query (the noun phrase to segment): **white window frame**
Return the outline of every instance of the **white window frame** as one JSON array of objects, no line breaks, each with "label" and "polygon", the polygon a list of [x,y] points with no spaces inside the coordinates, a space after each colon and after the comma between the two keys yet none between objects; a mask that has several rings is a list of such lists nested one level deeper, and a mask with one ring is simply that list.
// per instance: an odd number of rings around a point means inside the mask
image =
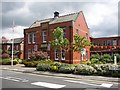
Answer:
[{"label": "white window frame", "polygon": [[[106,41],[105,40],[102,43],[103,46],[106,46]],[[105,43],[104,42],[105,42]],[[105,44],[105,45],[104,44]]]},{"label": "white window frame", "polygon": [[32,42],[35,43],[36,43],[36,32],[33,32],[32,35]]},{"label": "white window frame", "polygon": [[10,48],[10,45],[7,45],[7,50],[11,49]]},{"label": "white window frame", "polygon": [[113,39],[113,46],[116,46],[117,44],[117,40],[115,39]]},{"label": "white window frame", "polygon": [[63,51],[64,51],[64,55],[65,54],[65,50],[64,50],[61,50],[61,60],[65,60],[65,56],[63,59],[62,57]]},{"label": "white window frame", "polygon": [[31,37],[30,39],[31,33],[28,33],[28,44],[31,44],[31,39],[30,41]]},{"label": "white window frame", "polygon": [[16,50],[20,50],[18,49],[19,47],[17,44],[16,46]]},{"label": "white window frame", "polygon": [[[47,32],[46,31],[41,32],[43,33],[43,42],[47,42]],[[44,33],[46,32],[46,36]],[[44,37],[46,37],[46,41],[45,38]]]},{"label": "white window frame", "polygon": [[37,51],[38,47],[37,45],[34,45],[34,51]]},{"label": "white window frame", "polygon": [[30,59],[31,53],[31,49],[28,49],[28,59]]},{"label": "white window frame", "polygon": [[[111,40],[107,40],[107,42],[107,46],[111,46],[111,45]],[[110,42],[110,45],[108,45],[109,44]]]},{"label": "white window frame", "polygon": [[55,50],[55,60],[59,60],[59,54],[57,59],[56,57],[56,53],[60,54],[59,53],[58,50]]}]

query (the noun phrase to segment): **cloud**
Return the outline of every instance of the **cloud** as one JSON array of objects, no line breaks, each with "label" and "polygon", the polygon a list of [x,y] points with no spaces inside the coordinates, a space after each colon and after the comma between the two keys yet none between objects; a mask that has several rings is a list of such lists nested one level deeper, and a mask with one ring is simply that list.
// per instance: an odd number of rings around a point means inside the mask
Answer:
[{"label": "cloud", "polygon": [[[53,17],[54,10],[55,11],[59,11],[61,16],[62,15],[63,15],[75,12],[82,11],[83,11],[87,22],[90,29],[90,32],[92,36],[96,37],[107,36],[116,35],[118,31],[117,26],[118,28],[118,19],[117,15],[118,15],[117,7],[118,9],[116,0],[114,1],[116,2],[100,2],[98,4],[96,0],[96,2],[14,2],[16,3],[10,2],[4,2],[4,4],[2,6],[2,29],[3,31],[6,36],[10,34],[6,32],[9,29],[12,27],[12,23],[13,19],[15,21],[15,25],[21,27],[29,27],[34,21],[43,19]],[[19,34],[19,35],[16,33],[16,36],[18,36],[20,35],[23,36],[23,34]],[[22,30],[18,30],[18,32],[20,31]]]}]

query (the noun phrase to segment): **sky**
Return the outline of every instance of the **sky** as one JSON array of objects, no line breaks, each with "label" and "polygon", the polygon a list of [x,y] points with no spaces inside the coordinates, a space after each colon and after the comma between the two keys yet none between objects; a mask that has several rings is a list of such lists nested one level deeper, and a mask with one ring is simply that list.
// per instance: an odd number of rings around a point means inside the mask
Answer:
[{"label": "sky", "polygon": [[[12,37],[17,38],[22,37],[24,36],[23,31],[25,28],[29,28],[34,21],[39,20],[50,18],[52,18],[54,17],[53,13],[57,10],[60,14],[60,16],[67,14],[83,11],[85,18],[89,28],[90,28],[90,34],[91,36],[96,38],[98,37],[102,37],[117,36],[118,34],[118,1],[120,0],[109,0],[109,3],[108,0],[85,0],[66,0],[64,3],[64,0],[59,1],[59,0],[56,2],[55,0],[51,0],[51,2],[46,0],[43,1],[39,0],[13,0],[4,0],[0,5],[2,8],[0,15],[2,20],[0,28],[0,36],[4,36],[9,39],[14,38]],[[13,31],[13,20],[14,22],[14,34]]]}]

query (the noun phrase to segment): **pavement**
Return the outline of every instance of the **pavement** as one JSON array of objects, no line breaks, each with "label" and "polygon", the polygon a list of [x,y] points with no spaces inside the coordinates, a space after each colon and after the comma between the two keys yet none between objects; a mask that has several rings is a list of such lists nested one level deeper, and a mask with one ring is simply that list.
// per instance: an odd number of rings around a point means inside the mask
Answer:
[{"label": "pavement", "polygon": [[8,70],[17,72],[28,73],[42,75],[54,76],[61,77],[71,78],[80,79],[96,80],[100,81],[115,82],[120,83],[120,78],[114,77],[110,77],[98,76],[94,76],[80,75],[68,74],[58,73],[50,72],[46,71],[48,72],[44,71],[36,71],[36,68],[28,67],[26,67],[22,64],[18,64],[13,66],[9,65],[0,65],[0,69],[3,70]]}]

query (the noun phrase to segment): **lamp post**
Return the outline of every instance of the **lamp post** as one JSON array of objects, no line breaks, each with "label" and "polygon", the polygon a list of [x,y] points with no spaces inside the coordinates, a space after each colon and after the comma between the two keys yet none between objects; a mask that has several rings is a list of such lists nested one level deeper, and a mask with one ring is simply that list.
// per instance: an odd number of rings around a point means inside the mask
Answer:
[{"label": "lamp post", "polygon": [[12,55],[11,66],[13,66],[13,56],[14,52],[13,54],[14,46],[14,20],[13,23],[13,31],[12,44]]}]

